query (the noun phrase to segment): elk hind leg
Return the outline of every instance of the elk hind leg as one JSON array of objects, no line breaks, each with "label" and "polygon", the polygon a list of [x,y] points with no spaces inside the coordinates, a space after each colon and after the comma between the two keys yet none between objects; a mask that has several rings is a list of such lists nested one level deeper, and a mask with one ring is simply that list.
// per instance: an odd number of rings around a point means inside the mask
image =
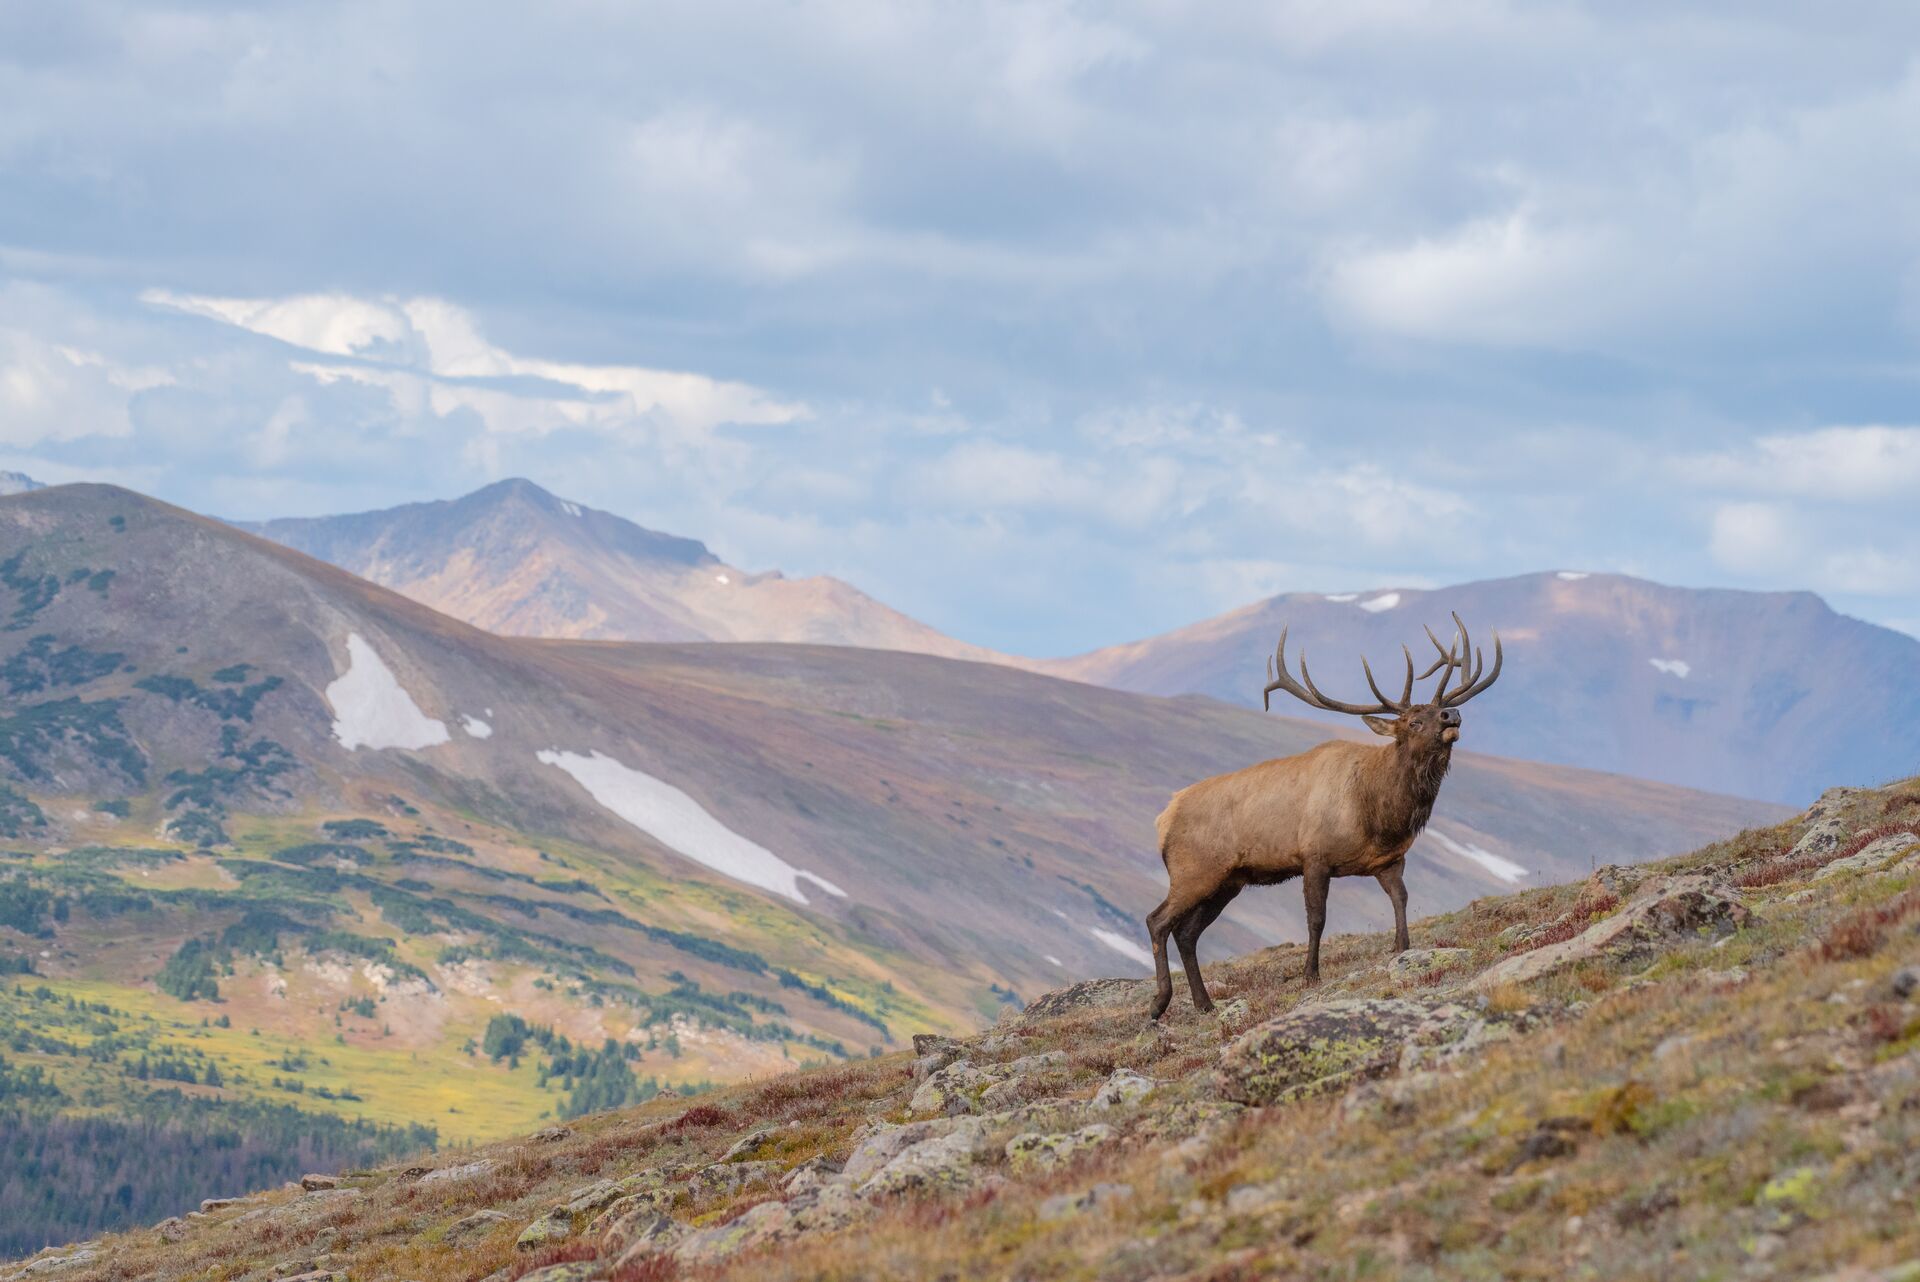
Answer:
[{"label": "elk hind leg", "polygon": [[1149,1012],[1150,1018],[1157,1021],[1164,1013],[1172,999],[1172,984],[1167,954],[1167,939],[1175,925],[1189,914],[1201,902],[1195,895],[1182,893],[1175,887],[1161,904],[1147,915],[1146,924],[1151,942],[1156,981],[1156,993]]},{"label": "elk hind leg", "polygon": [[1209,928],[1237,893],[1238,887],[1221,890],[1194,908],[1174,928],[1173,932],[1196,1009],[1203,1013],[1211,1012],[1214,1005],[1205,987],[1197,955],[1197,942],[1204,931]]}]

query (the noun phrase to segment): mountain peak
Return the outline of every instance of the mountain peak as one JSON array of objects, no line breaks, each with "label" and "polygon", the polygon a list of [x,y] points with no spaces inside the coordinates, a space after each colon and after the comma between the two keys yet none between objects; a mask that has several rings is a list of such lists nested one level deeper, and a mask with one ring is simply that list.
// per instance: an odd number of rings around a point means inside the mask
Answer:
[{"label": "mountain peak", "polygon": [[46,488],[44,484],[23,473],[15,471],[0,471],[0,497]]}]

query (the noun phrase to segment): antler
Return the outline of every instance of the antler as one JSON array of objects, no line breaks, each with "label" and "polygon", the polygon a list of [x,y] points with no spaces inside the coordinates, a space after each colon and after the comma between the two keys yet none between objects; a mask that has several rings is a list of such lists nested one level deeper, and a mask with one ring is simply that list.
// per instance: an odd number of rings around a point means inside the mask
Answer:
[{"label": "antler", "polygon": [[[1303,683],[1293,680],[1284,653],[1289,630],[1284,627],[1274,656],[1268,660],[1269,681],[1263,691],[1263,706],[1270,708],[1271,692],[1281,689],[1313,707],[1351,715],[1403,714],[1411,709],[1414,683],[1441,671],[1441,677],[1431,700],[1431,707],[1457,708],[1490,687],[1498,677],[1503,663],[1503,651],[1498,632],[1494,631],[1496,654],[1493,669],[1483,677],[1483,655],[1473,648],[1466,627],[1456,612],[1452,615],[1458,635],[1452,647],[1442,645],[1429,626],[1426,631],[1439,656],[1427,669],[1416,676],[1410,652],[1403,644],[1406,676],[1400,699],[1391,699],[1380,690],[1365,656],[1361,660],[1368,686],[1378,702],[1374,705],[1353,704],[1330,698],[1316,689],[1303,654],[1299,665]],[[1457,672],[1464,678],[1450,695],[1446,687]]]},{"label": "antler", "polygon": [[[1442,674],[1431,701],[1434,707],[1459,707],[1491,686],[1499,676],[1503,662],[1503,648],[1496,628],[1493,633],[1497,653],[1493,670],[1482,679],[1484,668],[1484,655],[1472,646],[1467,628],[1456,611],[1451,616],[1456,625],[1457,635],[1455,647],[1443,647],[1428,627],[1427,635],[1441,655],[1423,676],[1444,667],[1448,670]],[[1464,679],[1451,695],[1447,693],[1448,682],[1457,671]],[[1468,665],[1469,657],[1472,661],[1470,673]]]},{"label": "antler", "polygon": [[1263,706],[1270,708],[1270,694],[1277,689],[1283,690],[1311,706],[1351,715],[1394,714],[1404,712],[1410,705],[1414,674],[1410,652],[1403,645],[1403,652],[1406,656],[1406,681],[1400,702],[1389,700],[1379,689],[1366,659],[1362,657],[1362,665],[1370,688],[1379,701],[1376,705],[1351,704],[1324,696],[1314,685],[1303,655],[1300,666],[1304,687],[1293,679],[1288,670],[1285,655],[1285,647],[1289,629],[1284,628],[1275,655],[1268,663],[1269,682],[1263,691]]}]

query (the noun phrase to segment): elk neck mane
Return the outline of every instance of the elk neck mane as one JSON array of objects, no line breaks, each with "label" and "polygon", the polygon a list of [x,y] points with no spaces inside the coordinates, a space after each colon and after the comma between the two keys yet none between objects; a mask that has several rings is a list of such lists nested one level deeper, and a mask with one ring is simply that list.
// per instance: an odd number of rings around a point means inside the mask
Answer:
[{"label": "elk neck mane", "polygon": [[1366,789],[1368,830],[1382,837],[1411,839],[1425,827],[1451,763],[1450,749],[1423,750],[1401,741],[1376,748],[1376,758],[1368,763],[1372,786]]}]

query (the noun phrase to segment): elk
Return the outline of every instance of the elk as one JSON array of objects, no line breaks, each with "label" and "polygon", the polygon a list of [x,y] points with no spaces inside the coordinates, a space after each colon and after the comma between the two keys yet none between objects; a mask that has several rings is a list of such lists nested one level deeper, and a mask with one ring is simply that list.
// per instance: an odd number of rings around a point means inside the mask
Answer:
[{"label": "elk", "polygon": [[[1439,657],[1416,678],[1412,653],[1403,645],[1407,676],[1398,701],[1383,695],[1364,656],[1361,663],[1375,704],[1355,704],[1329,698],[1318,690],[1301,655],[1299,682],[1288,671],[1285,628],[1270,660],[1262,705],[1279,689],[1316,708],[1360,717],[1369,730],[1392,741],[1378,746],[1333,739],[1304,752],[1207,779],[1179,791],[1156,819],[1161,855],[1169,877],[1169,895],[1146,917],[1158,985],[1149,1017],[1158,1020],[1173,997],[1166,945],[1170,934],[1177,945],[1195,1005],[1202,1013],[1213,1009],[1195,953],[1199,938],[1244,887],[1302,878],[1308,929],[1305,981],[1317,982],[1329,884],[1332,877],[1373,876],[1394,905],[1396,954],[1409,946],[1403,864],[1407,850],[1428,820],[1462,728],[1459,707],[1489,688],[1499,676],[1504,652],[1494,631],[1495,661],[1489,673],[1456,612],[1456,638],[1451,648],[1426,629]],[[1439,671],[1441,676],[1429,702],[1414,703],[1414,685]]]}]

